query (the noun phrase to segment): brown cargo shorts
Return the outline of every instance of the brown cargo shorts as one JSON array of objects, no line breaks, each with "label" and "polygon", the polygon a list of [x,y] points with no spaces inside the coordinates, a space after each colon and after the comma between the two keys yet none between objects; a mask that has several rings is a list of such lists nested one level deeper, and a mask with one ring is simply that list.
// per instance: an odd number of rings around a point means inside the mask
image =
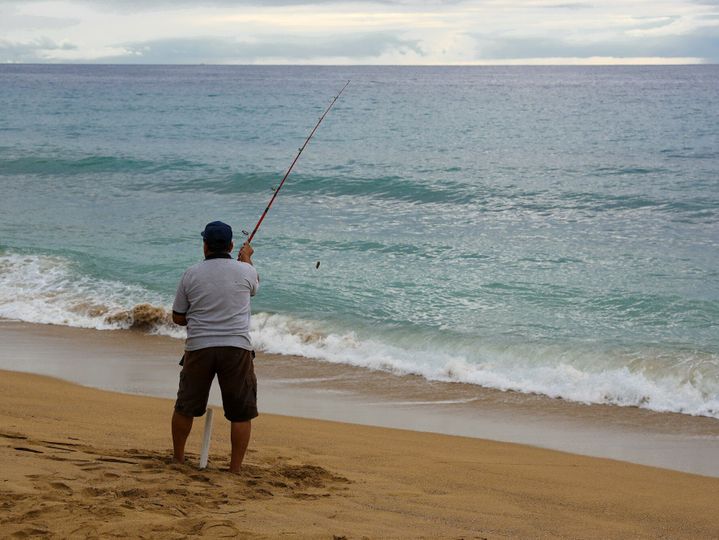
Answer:
[{"label": "brown cargo shorts", "polygon": [[175,410],[184,416],[199,417],[205,414],[212,381],[217,373],[222,396],[224,415],[231,422],[239,422],[248,421],[258,416],[257,405],[257,382],[253,366],[254,351],[233,347],[210,347],[193,351],[185,351],[183,367],[181,372]]}]

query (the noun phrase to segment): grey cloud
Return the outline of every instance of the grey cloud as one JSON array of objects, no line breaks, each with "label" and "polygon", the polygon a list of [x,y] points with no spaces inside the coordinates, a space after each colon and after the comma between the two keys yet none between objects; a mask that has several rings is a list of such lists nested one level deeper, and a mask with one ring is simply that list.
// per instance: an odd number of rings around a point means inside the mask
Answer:
[{"label": "grey cloud", "polygon": [[[140,10],[144,11],[156,9],[195,7],[241,7],[245,6],[266,7],[286,7],[310,5],[343,4],[357,4],[357,0],[205,0],[201,2],[193,0],[77,0],[77,2],[88,4],[95,7],[99,6],[124,12],[128,10]],[[438,7],[463,3],[470,0],[364,0],[365,3],[371,4],[413,7],[424,6],[434,6]],[[20,2],[16,0],[0,0],[0,4],[20,5],[20,3],[37,2],[49,0],[24,0]]]},{"label": "grey cloud", "polygon": [[549,4],[541,7],[553,9],[566,9],[573,10],[590,9],[594,7],[594,5],[587,3],[582,3],[576,2],[578,3],[569,3]]},{"label": "grey cloud", "polygon": [[0,29],[7,30],[27,29],[32,30],[67,28],[79,24],[79,19],[54,17],[34,15],[26,15],[14,13],[2,13],[0,19]]},{"label": "grey cloud", "polygon": [[76,45],[69,43],[59,43],[47,38],[39,38],[34,40],[25,42],[13,42],[6,40],[0,40],[0,62],[24,62],[45,61],[46,59],[42,52],[62,50],[73,50],[78,49]]},{"label": "grey cloud", "polygon": [[307,60],[318,58],[375,58],[384,53],[395,51],[401,53],[414,52],[420,55],[424,54],[417,41],[401,39],[389,33],[373,33],[355,36],[311,39],[290,39],[284,38],[259,42],[244,42],[223,38],[180,38],[121,44],[116,45],[125,49],[128,54],[102,59],[102,61],[129,63],[156,63],[179,64],[251,62],[271,61],[275,59],[285,59],[294,61]]},{"label": "grey cloud", "polygon": [[697,57],[713,63],[719,62],[719,34],[704,28],[691,34],[681,36],[643,37],[632,38],[626,37],[618,40],[579,44],[560,38],[502,38],[474,35],[477,42],[477,58],[484,60],[505,60],[523,58],[583,58],[596,56],[605,57]]},{"label": "grey cloud", "polygon": [[61,17],[56,17],[41,15],[33,15],[21,13],[17,8],[19,4],[17,2],[9,4],[0,0],[0,31],[12,31],[20,29],[27,30],[43,30],[65,28],[79,24],[80,20],[75,18]]},{"label": "grey cloud", "polygon": [[[638,23],[634,25],[634,29],[641,29],[643,30],[660,28],[671,24],[675,22],[681,18],[680,16],[666,16],[664,17],[649,17],[637,18]],[[647,22],[642,22],[644,18]]]}]

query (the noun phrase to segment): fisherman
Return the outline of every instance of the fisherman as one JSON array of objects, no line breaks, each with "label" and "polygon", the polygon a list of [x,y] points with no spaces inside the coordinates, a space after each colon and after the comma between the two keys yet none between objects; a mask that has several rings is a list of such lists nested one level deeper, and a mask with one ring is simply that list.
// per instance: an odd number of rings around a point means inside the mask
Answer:
[{"label": "fisherman", "polygon": [[177,397],[172,422],[174,461],[183,464],[185,444],[192,428],[194,418],[205,414],[211,385],[216,373],[220,386],[225,417],[231,422],[231,446],[230,473],[239,473],[251,435],[251,420],[258,416],[256,401],[257,385],[253,364],[254,352],[249,338],[250,322],[250,297],[255,295],[259,287],[259,278],[252,262],[253,249],[247,241],[239,251],[238,261],[233,260],[230,254],[234,246],[231,227],[219,220],[207,224],[202,234],[205,260],[188,268],[181,278],[173,305],[172,319],[175,323],[187,327],[187,334]]}]

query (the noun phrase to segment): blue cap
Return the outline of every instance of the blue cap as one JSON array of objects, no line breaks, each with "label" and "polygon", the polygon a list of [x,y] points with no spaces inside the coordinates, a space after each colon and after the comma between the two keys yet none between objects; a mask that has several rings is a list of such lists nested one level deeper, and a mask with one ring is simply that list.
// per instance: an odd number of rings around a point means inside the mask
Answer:
[{"label": "blue cap", "polygon": [[211,247],[215,247],[222,248],[228,246],[232,240],[232,230],[230,226],[220,221],[213,221],[215,222],[208,223],[201,235],[205,242]]}]

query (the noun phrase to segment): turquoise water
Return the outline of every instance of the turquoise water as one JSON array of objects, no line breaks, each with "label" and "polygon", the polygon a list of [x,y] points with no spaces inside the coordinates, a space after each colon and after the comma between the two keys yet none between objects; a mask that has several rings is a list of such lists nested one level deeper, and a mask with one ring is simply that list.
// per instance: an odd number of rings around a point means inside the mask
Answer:
[{"label": "turquoise water", "polygon": [[[202,256],[199,234],[205,223],[220,218],[239,230],[251,230],[295,153],[335,92],[350,78],[352,82],[303,155],[254,242],[263,289],[254,304],[254,342],[260,349],[332,361],[595,403],[611,403],[719,417],[719,66],[482,68],[131,66],[0,66],[0,173],[0,317],[109,329],[120,324],[107,317],[145,302],[168,308],[182,270]],[[179,331],[158,321],[153,330],[181,337]]]}]

